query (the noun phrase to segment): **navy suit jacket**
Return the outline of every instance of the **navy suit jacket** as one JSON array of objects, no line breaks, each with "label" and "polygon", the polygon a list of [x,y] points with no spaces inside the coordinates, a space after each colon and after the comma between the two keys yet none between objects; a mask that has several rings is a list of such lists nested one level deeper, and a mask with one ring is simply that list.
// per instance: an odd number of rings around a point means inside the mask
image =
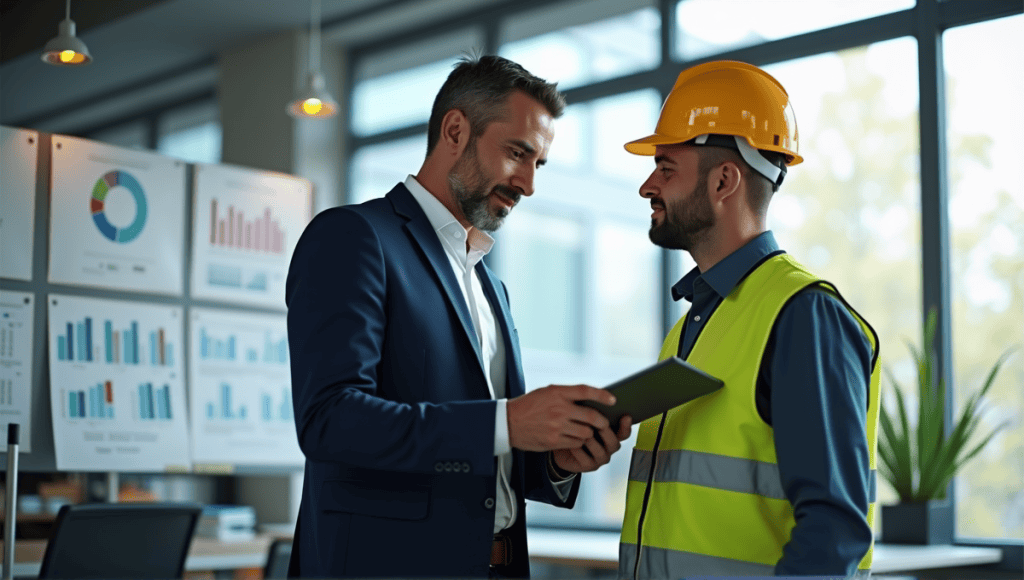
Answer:
[{"label": "navy suit jacket", "polygon": [[[496,402],[490,398],[472,320],[448,258],[433,227],[409,190],[400,183],[385,198],[327,210],[314,217],[296,245],[286,283],[293,396],[298,441],[306,459],[300,511],[295,533],[290,575],[320,578],[390,576],[487,577],[495,514],[496,460],[493,454]],[[560,500],[547,475],[546,454],[514,451],[511,484],[517,496],[517,523],[507,532],[513,540],[514,575],[528,577],[524,498],[572,508],[578,492],[578,477],[566,502]],[[525,388],[517,333],[511,319],[504,284],[481,262],[475,267],[503,335],[506,350],[508,399],[524,394]]]}]

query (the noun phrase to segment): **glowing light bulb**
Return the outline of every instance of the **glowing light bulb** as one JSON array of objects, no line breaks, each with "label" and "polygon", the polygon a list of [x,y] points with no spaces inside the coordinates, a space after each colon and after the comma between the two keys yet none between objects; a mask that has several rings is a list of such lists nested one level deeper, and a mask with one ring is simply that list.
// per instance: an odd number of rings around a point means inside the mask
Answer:
[{"label": "glowing light bulb", "polygon": [[60,61],[64,63],[71,63],[75,58],[76,52],[72,50],[65,50],[59,53],[59,57]]},{"label": "glowing light bulb", "polygon": [[304,101],[302,105],[303,111],[308,115],[314,115],[320,112],[323,107],[322,103],[319,99],[313,98],[309,98]]}]

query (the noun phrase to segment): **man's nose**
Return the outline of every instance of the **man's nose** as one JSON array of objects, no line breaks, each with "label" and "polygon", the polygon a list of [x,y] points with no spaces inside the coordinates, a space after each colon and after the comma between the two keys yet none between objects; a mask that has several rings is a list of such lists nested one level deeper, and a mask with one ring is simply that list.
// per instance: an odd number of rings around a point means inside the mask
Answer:
[{"label": "man's nose", "polygon": [[534,181],[536,172],[536,168],[531,164],[522,164],[513,176],[512,182],[512,186],[517,188],[523,196],[531,196],[534,192]]}]

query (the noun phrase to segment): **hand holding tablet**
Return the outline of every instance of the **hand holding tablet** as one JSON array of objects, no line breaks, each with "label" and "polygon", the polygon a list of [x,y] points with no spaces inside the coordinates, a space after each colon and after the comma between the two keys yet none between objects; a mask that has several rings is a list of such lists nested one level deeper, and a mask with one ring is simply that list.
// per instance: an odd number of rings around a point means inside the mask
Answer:
[{"label": "hand holding tablet", "polygon": [[621,418],[626,415],[631,416],[634,425],[670,409],[717,390],[725,385],[722,381],[706,373],[677,357],[670,357],[606,387],[616,398],[616,405],[608,406],[589,400],[576,403],[593,408],[608,418],[613,428],[616,428]]}]

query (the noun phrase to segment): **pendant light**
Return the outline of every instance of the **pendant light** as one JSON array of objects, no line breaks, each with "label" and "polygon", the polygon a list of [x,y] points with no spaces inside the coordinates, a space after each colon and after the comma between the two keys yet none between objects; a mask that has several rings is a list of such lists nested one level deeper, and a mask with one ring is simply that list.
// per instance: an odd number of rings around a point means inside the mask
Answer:
[{"label": "pendant light", "polygon": [[70,0],[66,0],[66,18],[59,23],[59,34],[45,44],[41,58],[46,63],[59,66],[77,66],[89,64],[92,58],[85,44],[76,37],[76,26],[74,21],[70,19]]},{"label": "pendant light", "polygon": [[311,0],[311,12],[309,70],[308,86],[287,106],[287,112],[295,118],[326,118],[334,115],[338,109],[338,104],[325,88],[325,81],[320,69],[320,0]]}]

